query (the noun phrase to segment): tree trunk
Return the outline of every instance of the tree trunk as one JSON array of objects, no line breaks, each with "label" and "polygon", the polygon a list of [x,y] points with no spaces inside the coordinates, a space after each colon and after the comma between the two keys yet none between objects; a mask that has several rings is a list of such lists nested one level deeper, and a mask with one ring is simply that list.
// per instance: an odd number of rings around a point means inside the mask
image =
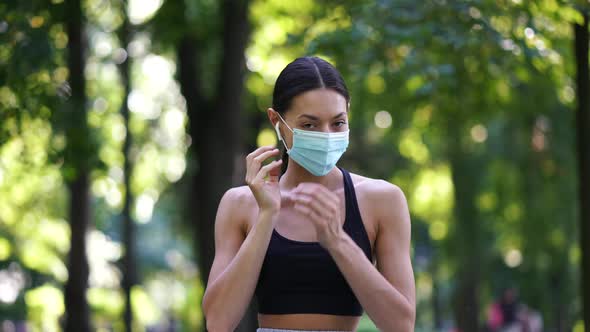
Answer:
[{"label": "tree trunk", "polygon": [[[190,197],[189,208],[194,209],[189,215],[196,216],[195,227],[195,248],[198,259],[199,273],[205,288],[214,256],[214,222],[218,204],[224,192],[231,187],[239,183],[235,182],[236,163],[243,162],[241,158],[243,146],[240,141],[241,136],[242,104],[243,82],[245,70],[244,54],[249,34],[250,26],[248,19],[249,0],[225,0],[222,5],[223,24],[222,47],[222,57],[219,70],[216,95],[213,101],[206,100],[202,95],[198,78],[200,53],[198,40],[190,35],[185,36],[178,45],[179,75],[182,93],[186,99],[190,133],[193,140],[190,150],[191,157],[195,165],[196,174],[191,181],[193,193]],[[237,330],[250,331],[257,329],[257,322],[255,306],[251,305]]]},{"label": "tree trunk", "polygon": [[[222,44],[223,50],[216,99],[213,103],[213,109],[200,109],[199,121],[205,125],[200,128],[196,145],[199,162],[199,170],[194,184],[198,221],[197,225],[199,252],[199,265],[204,284],[206,284],[214,256],[214,222],[218,204],[224,192],[229,188],[237,184],[233,182],[236,160],[241,155],[240,146],[241,129],[242,101],[244,70],[244,54],[249,33],[248,10],[248,0],[225,0],[223,4],[223,31]],[[238,331],[251,331],[256,329],[256,314],[251,305],[237,328]]]},{"label": "tree trunk", "polygon": [[451,239],[454,252],[458,260],[457,281],[457,286],[454,296],[454,305],[455,319],[460,332],[479,332],[479,324],[478,320],[479,308],[478,295],[479,271],[479,230],[477,226],[477,215],[473,199],[476,195],[475,185],[471,183],[468,174],[470,167],[462,153],[459,146],[451,147],[455,152],[450,156],[452,175],[452,179],[454,186],[454,205],[455,231]]},{"label": "tree trunk", "polygon": [[215,216],[218,204],[224,192],[234,185],[232,178],[234,170],[235,157],[239,154],[241,114],[242,113],[241,96],[243,92],[244,62],[244,53],[248,35],[247,2],[227,0],[223,4],[224,25],[223,40],[223,53],[217,90],[217,96],[213,104],[213,109],[199,108],[197,121],[199,125],[195,147],[197,151],[199,170],[194,184],[198,221],[199,262],[203,279],[208,276],[214,255],[214,242],[213,233]]},{"label": "tree trunk", "polygon": [[432,277],[432,290],[431,303],[433,322],[433,326],[435,331],[440,331],[443,327],[443,311],[441,305],[440,292],[440,288],[438,278],[438,257],[432,257],[430,264],[429,271]]},{"label": "tree trunk", "polygon": [[580,233],[580,244],[582,256],[581,272],[580,279],[582,291],[582,310],[584,323],[587,330],[590,326],[590,109],[590,101],[589,52],[588,13],[583,13],[584,21],[582,25],[574,24],[576,65],[577,79],[576,78],[578,107],[576,114],[578,167],[579,185]]},{"label": "tree trunk", "polygon": [[[458,263],[458,268],[456,272],[456,278],[457,282],[453,300],[455,320],[460,332],[479,332],[479,311],[478,290],[480,278],[479,273],[479,268],[482,264],[480,247],[481,233],[478,223],[478,213],[474,199],[477,195],[477,176],[472,171],[478,169],[476,157],[470,154],[462,136],[465,131],[465,120],[469,115],[469,101],[463,95],[462,99],[451,99],[451,106],[453,110],[448,116],[447,122],[448,148],[448,157],[450,165],[452,182],[454,187],[454,200],[453,215],[455,224],[450,237],[452,252]],[[461,86],[469,81],[463,62],[456,62],[455,67],[458,74],[456,84],[458,90],[462,91]]]},{"label": "tree trunk", "polygon": [[[131,332],[133,319],[132,314],[131,289],[137,282],[136,256],[135,243],[135,225],[131,215],[131,210],[133,199],[130,184],[130,180],[132,169],[132,165],[129,153],[132,142],[131,133],[129,129],[129,117],[130,115],[127,100],[131,90],[130,73],[129,68],[131,59],[127,56],[125,60],[119,65],[119,69],[124,89],[124,95],[121,107],[121,112],[124,122],[126,133],[123,146],[124,166],[124,203],[122,213],[122,227],[124,251],[124,255],[122,260],[123,284],[123,288],[125,301],[124,316],[124,321],[125,331]],[[130,24],[126,8],[124,9],[124,21],[119,32],[119,38],[121,42],[121,46],[126,50],[131,38]]]},{"label": "tree trunk", "polygon": [[70,209],[69,213],[70,217],[71,241],[70,249],[68,259],[68,278],[65,288],[65,313],[66,317],[65,326],[65,332],[90,331],[88,304],[86,298],[86,292],[88,285],[89,268],[86,253],[86,242],[85,238],[89,217],[89,182],[88,175],[85,171],[84,173],[78,174],[75,180],[69,183],[70,195]]},{"label": "tree trunk", "polygon": [[70,195],[69,220],[70,218],[71,240],[67,264],[68,270],[68,279],[65,286],[65,332],[83,332],[90,331],[88,304],[86,298],[86,292],[88,285],[89,268],[86,253],[86,233],[90,216],[88,163],[86,158],[88,149],[88,131],[85,104],[86,104],[84,71],[85,63],[81,0],[67,0],[67,8],[68,58],[69,80],[71,88],[71,96],[66,111],[70,113],[67,118],[69,122],[66,127],[67,145],[65,155],[67,168],[71,170],[71,174],[66,174]]}]

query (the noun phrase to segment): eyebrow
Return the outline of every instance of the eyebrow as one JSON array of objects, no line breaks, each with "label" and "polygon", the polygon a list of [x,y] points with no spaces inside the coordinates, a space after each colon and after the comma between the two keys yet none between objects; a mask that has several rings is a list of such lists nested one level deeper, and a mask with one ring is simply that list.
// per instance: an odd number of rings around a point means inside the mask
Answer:
[{"label": "eyebrow", "polygon": [[[319,118],[313,115],[307,114],[302,114],[297,117],[304,117],[308,118],[312,120],[319,120]],[[342,112],[333,117],[333,119],[334,119],[338,118],[344,115],[346,115],[346,112]]]}]

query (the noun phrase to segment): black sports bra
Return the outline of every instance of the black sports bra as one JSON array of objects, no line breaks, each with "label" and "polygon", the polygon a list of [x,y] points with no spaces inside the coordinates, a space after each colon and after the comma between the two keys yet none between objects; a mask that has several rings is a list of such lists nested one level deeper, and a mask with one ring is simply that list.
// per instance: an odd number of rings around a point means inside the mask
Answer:
[{"label": "black sports bra", "polygon": [[[258,312],[262,314],[279,314],[312,313],[353,316],[359,316],[363,314],[363,309],[343,275],[330,255],[318,242],[305,242],[288,239],[274,230],[271,238],[261,270],[255,293],[258,303]],[[353,183],[349,173],[340,167],[343,174],[344,184],[346,213],[343,227],[345,231],[363,251],[368,259],[373,262],[370,241],[362,221],[357,202]]]}]

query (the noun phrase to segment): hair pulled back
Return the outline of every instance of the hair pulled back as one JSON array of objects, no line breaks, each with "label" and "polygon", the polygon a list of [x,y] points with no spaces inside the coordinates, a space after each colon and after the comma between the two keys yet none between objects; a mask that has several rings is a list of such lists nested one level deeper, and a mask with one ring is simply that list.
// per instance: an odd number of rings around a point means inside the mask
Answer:
[{"label": "hair pulled back", "polygon": [[[303,93],[311,90],[324,88],[333,90],[343,96],[348,104],[350,100],[350,96],[344,80],[336,68],[328,62],[318,57],[308,56],[304,56],[296,59],[287,65],[281,72],[276,80],[273,92],[272,107],[276,111],[282,116],[289,110],[293,98]],[[283,159],[282,174],[286,170],[288,159],[287,153],[283,150],[282,161]]]}]

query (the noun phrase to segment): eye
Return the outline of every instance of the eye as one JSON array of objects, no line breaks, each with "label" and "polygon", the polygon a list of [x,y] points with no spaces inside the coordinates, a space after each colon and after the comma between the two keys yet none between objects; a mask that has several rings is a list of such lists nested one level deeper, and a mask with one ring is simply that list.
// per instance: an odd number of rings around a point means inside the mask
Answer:
[{"label": "eye", "polygon": [[313,128],[313,124],[309,123],[305,123],[301,126],[304,128],[309,129]]},{"label": "eye", "polygon": [[336,127],[341,127],[347,123],[344,121],[339,121],[334,124]]}]

